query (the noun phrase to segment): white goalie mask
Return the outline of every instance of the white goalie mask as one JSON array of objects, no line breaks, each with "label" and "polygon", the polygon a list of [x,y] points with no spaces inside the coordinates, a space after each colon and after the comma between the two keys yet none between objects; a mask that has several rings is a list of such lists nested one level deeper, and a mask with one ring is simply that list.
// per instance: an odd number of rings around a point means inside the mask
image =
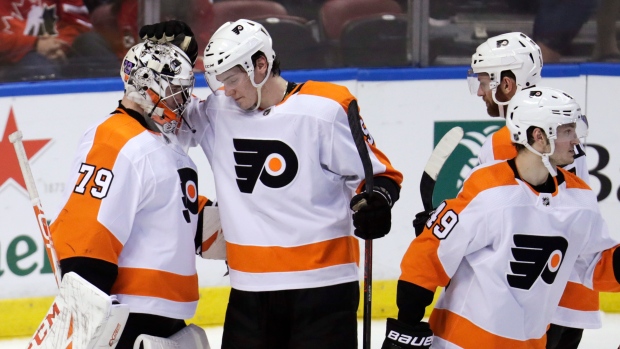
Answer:
[{"label": "white goalie mask", "polygon": [[[579,105],[570,95],[560,90],[544,87],[538,87],[518,92],[509,102],[506,120],[506,125],[509,130],[512,142],[523,145],[529,150],[542,157],[544,164],[552,175],[556,175],[555,168],[549,164],[549,158],[555,151],[555,141],[558,137],[557,130],[559,126],[567,124],[575,124],[575,134],[583,143],[588,134],[588,122]],[[550,151],[543,154],[535,150],[528,142],[527,131],[531,127],[537,127],[543,130],[549,142]]]},{"label": "white goalie mask", "polygon": [[126,55],[121,66],[120,73],[124,83],[126,96],[139,105],[164,133],[174,133],[181,127],[182,115],[190,98],[194,85],[195,79],[191,62],[185,53],[177,47],[169,43],[161,44],[146,41],[132,47]]},{"label": "white goalie mask", "polygon": [[499,105],[505,105],[509,102],[498,102],[495,96],[495,92],[501,81],[501,73],[504,71],[511,71],[515,76],[518,91],[534,86],[540,81],[543,64],[541,51],[539,46],[525,34],[518,32],[512,32],[492,37],[477,47],[476,52],[472,55],[471,68],[468,73],[468,82],[471,94],[476,95],[479,88],[478,74],[485,73],[489,75],[490,81],[488,88],[493,91],[492,95],[495,102]]},{"label": "white goalie mask", "polygon": [[[241,19],[234,22],[228,22],[222,25],[212,36],[204,51],[203,62],[205,70],[204,75],[207,83],[213,92],[225,86],[215,77],[237,66],[241,67],[247,74],[253,86],[257,88],[258,96],[258,100],[255,110],[260,105],[261,97],[261,89],[271,74],[273,63],[275,59],[275,53],[272,47],[272,41],[271,37],[265,28],[260,24],[251,20]],[[265,55],[268,63],[268,69],[264,79],[260,82],[255,82],[254,77],[254,67],[251,56],[260,51]]]}]

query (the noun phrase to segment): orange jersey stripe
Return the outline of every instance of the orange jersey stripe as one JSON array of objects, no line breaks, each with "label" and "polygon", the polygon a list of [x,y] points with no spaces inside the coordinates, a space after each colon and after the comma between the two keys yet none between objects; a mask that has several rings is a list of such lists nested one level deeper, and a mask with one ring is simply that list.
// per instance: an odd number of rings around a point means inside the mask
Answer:
[{"label": "orange jersey stripe", "polygon": [[198,288],[198,278],[197,274],[186,276],[158,270],[137,268],[124,268],[120,267],[118,271],[118,276],[112,288],[111,293],[160,298],[180,302],[189,302],[198,301],[199,297]]},{"label": "orange jersey stripe", "polygon": [[439,309],[435,308],[431,314],[429,323],[434,334],[439,337],[463,348],[490,349],[504,348],[517,349],[544,349],[546,345],[546,335],[538,339],[533,339],[522,341],[498,336],[479,327],[467,319],[445,309]]},{"label": "orange jersey stripe", "polygon": [[[98,216],[101,200],[94,197],[73,192],[66,204],[51,227],[51,232],[58,255],[61,260],[66,258],[78,256],[94,258],[104,260],[115,264],[122,249],[122,245],[110,231],[97,220]],[[123,146],[131,139],[145,130],[139,123],[121,110],[117,109],[120,113],[111,116],[97,128],[92,147],[84,161],[98,168],[112,169],[119,153]],[[82,174],[76,184],[84,178]]]},{"label": "orange jersey stripe", "polygon": [[[299,92],[301,94],[309,94],[331,99],[339,103],[346,113],[348,110],[349,103],[356,98],[350,93],[346,87],[334,84],[309,81],[304,84]],[[386,167],[385,172],[379,175],[390,178],[399,185],[401,185],[403,178],[403,174],[394,169],[388,159],[376,146],[375,142],[371,143],[368,142],[368,138],[366,135],[365,139],[375,157]],[[357,189],[358,194],[362,190],[365,183],[362,181]]]},{"label": "orange jersey stripe", "polygon": [[613,266],[613,256],[614,252],[620,245],[616,246],[603,252],[600,260],[595,268],[594,272],[593,281],[594,289],[598,291],[609,292],[620,292],[620,285],[617,280],[614,273]]},{"label": "orange jersey stripe", "polygon": [[599,292],[590,289],[578,283],[571,282],[569,281],[566,286],[565,290],[559,303],[559,306],[575,310],[586,311],[599,311]]},{"label": "orange jersey stripe", "polygon": [[516,157],[517,153],[516,149],[514,145],[511,140],[510,133],[507,127],[508,126],[504,126],[492,135],[492,142],[494,158],[496,160],[507,160]]},{"label": "orange jersey stripe", "polygon": [[359,263],[359,245],[357,239],[351,236],[347,236],[325,241],[295,247],[261,246],[247,246],[227,242],[227,254],[235,258],[229,258],[229,264],[232,269],[243,272],[254,273],[277,272],[291,272],[312,270],[349,263]]}]

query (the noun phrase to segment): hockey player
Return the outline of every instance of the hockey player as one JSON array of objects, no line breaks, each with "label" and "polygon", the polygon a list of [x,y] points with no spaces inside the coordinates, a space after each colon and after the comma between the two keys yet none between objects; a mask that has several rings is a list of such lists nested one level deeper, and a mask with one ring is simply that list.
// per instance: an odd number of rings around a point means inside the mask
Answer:
[{"label": "hockey player", "polygon": [[[540,80],[543,63],[538,45],[522,33],[508,33],[491,38],[479,46],[472,58],[471,69],[469,78],[470,90],[485,101],[488,114],[492,117],[505,117],[505,108],[516,92],[537,85]],[[565,292],[551,323],[547,336],[547,349],[576,349],[582,337],[584,328],[596,329],[602,326],[599,310],[599,294],[583,285],[576,279],[568,282]],[[488,138],[481,148],[479,155],[479,163],[484,164],[496,160],[506,160],[516,157],[516,151],[511,142],[508,128],[504,126]],[[574,162],[559,165],[579,176],[584,182],[589,183],[589,176],[583,144],[575,144]]]},{"label": "hockey player", "polygon": [[[130,313],[117,347],[123,349],[133,348],[137,338],[148,349],[158,343],[157,348],[209,348],[204,331],[196,326],[187,326],[184,320],[194,316],[198,300],[198,279],[195,263],[195,236],[200,229],[202,208],[207,202],[206,198],[198,196],[196,166],[187,154],[187,145],[180,142],[181,134],[189,131],[181,119],[194,85],[193,67],[185,53],[174,45],[145,42],[132,47],[124,58],[120,72],[125,88],[125,93],[116,110],[87,130],[80,141],[70,177],[64,206],[50,228],[63,275],[74,272],[108,295],[113,295],[120,303],[129,305]],[[165,338],[172,336],[174,343]]]},{"label": "hockey player", "polygon": [[[398,200],[402,176],[378,149],[368,131],[364,130],[374,172],[374,191],[373,195],[357,194],[363,186],[364,171],[347,120],[347,109],[354,96],[344,87],[329,83],[310,81],[299,84],[287,81],[280,76],[279,63],[268,32],[258,23],[244,19],[222,25],[211,38],[204,52],[205,77],[213,93],[203,102],[192,101],[188,107],[189,122],[196,130],[195,139],[202,147],[214,172],[222,225],[227,243],[227,254],[232,288],[225,319],[222,348],[357,348],[357,311],[359,300],[359,245],[352,233],[363,239],[380,238],[389,232],[391,224],[391,206]],[[175,31],[165,29],[166,23],[141,28],[140,36],[157,40],[156,31],[172,38]],[[363,199],[367,201],[353,216],[350,208]]]},{"label": "hockey player", "polygon": [[[575,147],[588,128],[579,106],[570,96],[559,90],[538,87],[518,92],[512,99],[508,107],[506,124],[517,152],[515,159],[494,162],[475,168],[466,181],[457,198],[443,201],[427,222],[421,235],[413,240],[403,259],[397,293],[398,319],[388,319],[384,349],[419,347],[480,349],[493,348],[545,348],[547,327],[553,316],[572,271],[576,270],[583,284],[598,291],[620,291],[620,251],[618,243],[609,237],[607,227],[599,211],[596,196],[583,180],[559,166],[573,160]],[[430,325],[421,321],[426,307],[431,303],[435,289],[440,286],[446,286],[430,317]]]}]

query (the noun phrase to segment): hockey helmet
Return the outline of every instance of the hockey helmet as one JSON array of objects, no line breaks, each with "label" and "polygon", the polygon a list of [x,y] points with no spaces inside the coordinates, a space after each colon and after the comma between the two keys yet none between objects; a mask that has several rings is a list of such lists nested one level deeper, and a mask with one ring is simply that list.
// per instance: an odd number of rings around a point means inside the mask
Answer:
[{"label": "hockey helmet", "polygon": [[181,125],[182,115],[189,101],[194,85],[195,79],[191,62],[187,56],[182,50],[170,43],[159,44],[148,41],[144,41],[130,48],[121,65],[120,74],[123,80],[125,88],[125,95],[140,106],[164,133],[175,132]]}]

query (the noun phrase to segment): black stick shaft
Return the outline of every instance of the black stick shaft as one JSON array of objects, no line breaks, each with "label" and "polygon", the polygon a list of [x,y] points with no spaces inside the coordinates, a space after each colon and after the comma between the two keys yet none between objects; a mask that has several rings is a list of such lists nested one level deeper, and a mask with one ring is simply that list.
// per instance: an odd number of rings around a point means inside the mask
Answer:
[{"label": "black stick shaft", "polygon": [[[363,166],[365,178],[365,185],[366,193],[371,194],[373,189],[373,170],[371,161],[366,144],[365,137],[362,128],[357,102],[356,100],[352,100],[348,107],[348,121],[355,144]],[[370,349],[371,339],[371,314],[372,292],[372,256],[373,244],[371,239],[367,239],[365,243],[364,274],[364,293],[363,306],[364,310],[363,319],[363,349]]]}]

